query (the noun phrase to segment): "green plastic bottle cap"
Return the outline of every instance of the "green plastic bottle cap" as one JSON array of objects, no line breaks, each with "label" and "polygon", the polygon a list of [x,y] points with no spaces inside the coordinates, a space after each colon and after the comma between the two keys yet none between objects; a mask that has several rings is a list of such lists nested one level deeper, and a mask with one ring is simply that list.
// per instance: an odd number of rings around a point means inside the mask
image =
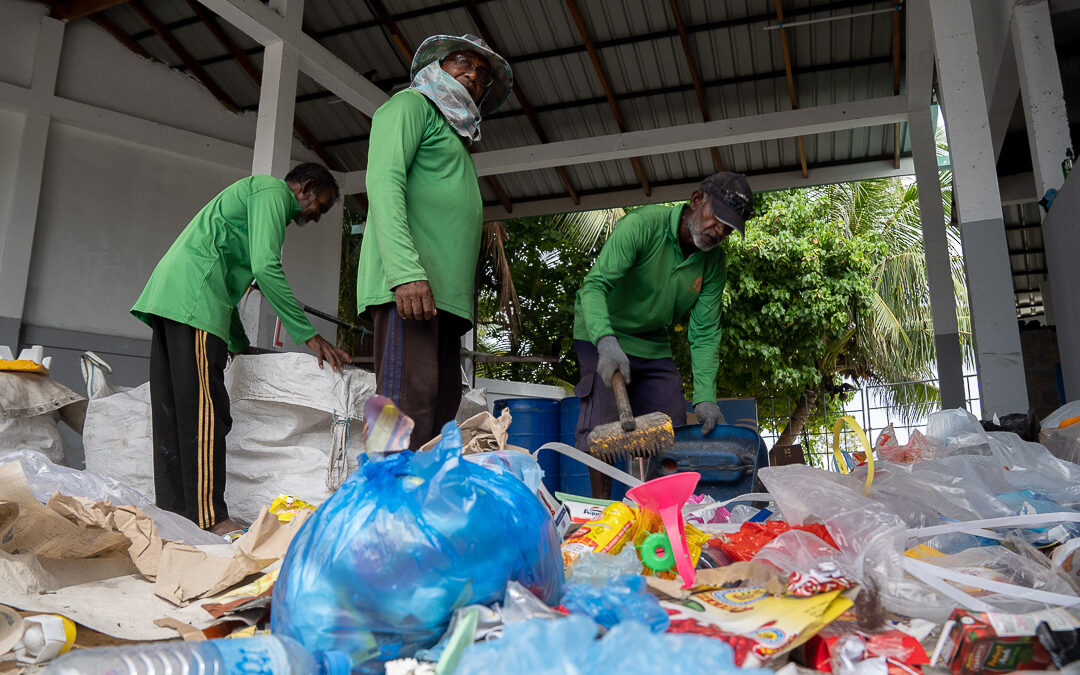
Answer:
[{"label": "green plastic bottle cap", "polygon": [[642,543],[639,548],[642,563],[654,571],[661,572],[671,570],[675,565],[675,557],[667,534],[662,531],[648,535]]}]

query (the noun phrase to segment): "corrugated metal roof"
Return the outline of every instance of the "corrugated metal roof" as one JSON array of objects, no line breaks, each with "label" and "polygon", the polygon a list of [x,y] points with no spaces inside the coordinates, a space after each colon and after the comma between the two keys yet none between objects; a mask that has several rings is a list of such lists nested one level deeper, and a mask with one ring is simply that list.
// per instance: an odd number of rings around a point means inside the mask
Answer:
[{"label": "corrugated metal roof", "polygon": [[1043,304],[1041,284],[1047,280],[1047,266],[1041,229],[1041,220],[1040,207],[1034,203],[1004,206],[1003,212],[1014,290],[1017,300],[1018,317],[1043,317]]},{"label": "corrugated metal roof", "polygon": [[[514,66],[515,78],[551,142],[618,133],[619,128],[565,0],[477,0],[476,5],[492,35],[488,36]],[[703,117],[670,5],[652,0],[577,2],[628,130],[647,130],[703,121]],[[708,117],[715,120],[791,109],[778,31],[764,29],[777,22],[773,0],[679,0],[678,7],[705,91]],[[800,108],[892,95],[892,14],[884,13],[787,29]],[[365,2],[307,2],[303,28],[337,56],[390,93],[407,84],[409,62]],[[298,81],[296,117],[313,133],[335,164],[349,171],[365,168],[369,120],[303,74]],[[184,0],[143,0],[206,71],[243,108],[257,108],[259,90]],[[410,48],[416,48],[429,34],[479,33],[463,3],[431,0],[383,0]],[[892,158],[894,129],[890,125],[804,137],[807,164],[811,172],[818,166]],[[796,170],[800,162],[794,137],[720,148],[724,168],[752,173]],[[709,149],[641,157],[647,180],[654,186],[692,181],[715,170]],[[506,107],[485,121],[478,152],[537,144],[538,135],[513,96]],[[629,159],[566,167],[571,183],[582,195],[641,187]],[[496,177],[511,202],[565,196],[566,189],[553,168]],[[892,7],[892,0],[784,1],[786,22]],[[180,60],[129,6],[117,6],[105,14],[155,57],[178,68]],[[261,48],[221,19],[219,23],[261,70]],[[487,203],[498,203],[494,193],[483,181],[481,188]],[[901,125],[902,154],[909,154],[906,125]]]}]

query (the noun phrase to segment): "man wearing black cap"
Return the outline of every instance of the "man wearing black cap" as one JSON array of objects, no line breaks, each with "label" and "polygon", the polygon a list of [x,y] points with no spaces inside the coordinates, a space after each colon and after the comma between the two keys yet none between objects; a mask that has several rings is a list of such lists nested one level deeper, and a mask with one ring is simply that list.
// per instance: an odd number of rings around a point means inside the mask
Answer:
[{"label": "man wearing black cap", "polygon": [[[675,425],[686,424],[682,378],[673,364],[668,329],[689,310],[688,332],[694,388],[694,410],[706,434],[722,419],[715,398],[721,332],[719,325],[722,295],[726,279],[726,253],[718,246],[734,229],[744,234],[745,220],[752,216],[753,196],[744,175],[722,171],[705,179],[685,204],[674,206],[645,206],[619,219],[576,296],[574,336],[582,377],[574,392],[582,399],[575,443],[580,450],[588,452],[587,436],[595,426],[618,420],[610,379],[617,369],[625,379],[634,416],[657,412],[667,413]],[[594,497],[607,497],[611,479],[591,470]]]},{"label": "man wearing black cap", "polygon": [[412,85],[391,97],[373,116],[366,177],[369,211],[358,267],[357,312],[369,314],[374,324],[374,366],[378,393],[388,397],[415,422],[410,444],[415,449],[439,433],[441,426],[455,417],[461,396],[460,336],[469,330],[473,320],[474,284],[482,231],[482,202],[476,169],[467,145],[480,140],[480,117],[496,111],[508,98],[513,84],[509,64],[477,36],[436,35],[424,41],[415,54],[411,69]]}]

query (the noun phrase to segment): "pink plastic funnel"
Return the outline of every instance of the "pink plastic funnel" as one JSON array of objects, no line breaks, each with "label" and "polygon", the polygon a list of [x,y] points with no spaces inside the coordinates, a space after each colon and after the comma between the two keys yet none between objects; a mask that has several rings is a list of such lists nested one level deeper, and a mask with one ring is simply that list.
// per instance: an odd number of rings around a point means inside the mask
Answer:
[{"label": "pink plastic funnel", "polygon": [[654,479],[628,490],[626,495],[641,507],[659,513],[671,544],[675,558],[677,572],[684,582],[683,588],[690,588],[693,584],[696,572],[691,560],[687,543],[682,515],[682,509],[686,501],[690,497],[700,478],[700,474],[695,472],[682,472]]}]

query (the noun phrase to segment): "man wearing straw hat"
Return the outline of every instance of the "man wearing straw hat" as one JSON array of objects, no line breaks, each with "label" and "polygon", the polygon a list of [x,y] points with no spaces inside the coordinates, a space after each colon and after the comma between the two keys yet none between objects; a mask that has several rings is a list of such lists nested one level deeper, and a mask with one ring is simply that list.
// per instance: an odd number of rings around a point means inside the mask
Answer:
[{"label": "man wearing straw hat", "polygon": [[460,337],[472,326],[475,276],[482,234],[482,203],[476,170],[467,146],[480,140],[480,119],[501,107],[511,91],[512,76],[509,64],[478,37],[437,35],[426,39],[415,54],[411,68],[412,84],[378,108],[372,120],[366,179],[369,213],[358,266],[357,311],[369,315],[374,324],[374,366],[378,393],[391,398],[415,423],[411,443],[414,449],[439,433],[441,426],[455,417],[461,396]]}]

